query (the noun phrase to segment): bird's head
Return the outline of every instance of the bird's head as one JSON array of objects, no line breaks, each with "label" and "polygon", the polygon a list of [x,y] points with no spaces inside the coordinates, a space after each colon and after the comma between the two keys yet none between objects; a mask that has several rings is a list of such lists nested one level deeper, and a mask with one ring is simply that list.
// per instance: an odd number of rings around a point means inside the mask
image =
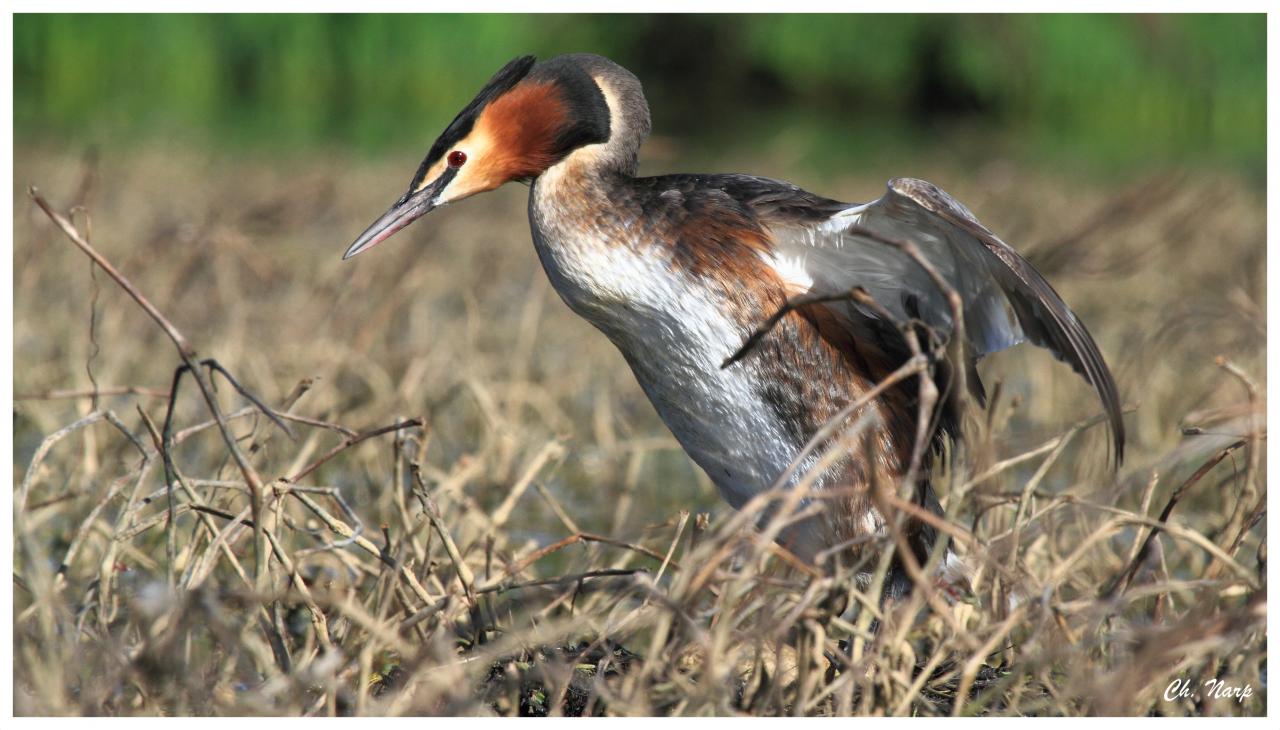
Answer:
[{"label": "bird's head", "polygon": [[[649,120],[638,80],[628,72],[602,57],[574,53],[537,64],[531,55],[514,59],[499,70],[438,137],[412,179],[407,192],[357,238],[344,255],[346,259],[373,247],[434,208],[494,189],[512,180],[531,180],[582,147],[595,146],[617,158],[616,163],[634,169],[635,153],[648,130]],[[610,132],[621,129],[633,132],[624,139]]]}]

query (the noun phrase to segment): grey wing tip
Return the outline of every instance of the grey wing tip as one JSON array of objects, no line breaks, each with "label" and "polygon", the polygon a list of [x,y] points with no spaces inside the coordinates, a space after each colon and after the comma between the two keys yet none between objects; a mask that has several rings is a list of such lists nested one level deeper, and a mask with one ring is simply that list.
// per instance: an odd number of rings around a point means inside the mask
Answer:
[{"label": "grey wing tip", "polygon": [[1112,470],[1117,472],[1123,462],[1126,443],[1126,433],[1123,421],[1123,410],[1116,391],[1114,381],[1110,378],[1110,373],[1106,372],[1106,394],[1104,398],[1104,406],[1107,411],[1109,428],[1112,435]]},{"label": "grey wing tip", "polygon": [[1122,407],[1117,398],[1116,402],[1109,407],[1110,428],[1112,432],[1114,453],[1113,469],[1117,471],[1123,462],[1126,443],[1126,433],[1123,421]]},{"label": "grey wing tip", "polygon": [[1126,434],[1123,418],[1123,408],[1115,381],[1110,369],[1093,339],[1085,328],[1076,319],[1076,327],[1083,340],[1082,346],[1078,345],[1075,350],[1075,357],[1078,370],[1093,387],[1104,408],[1109,429],[1111,433],[1112,469],[1118,470],[1123,461],[1126,442]]}]

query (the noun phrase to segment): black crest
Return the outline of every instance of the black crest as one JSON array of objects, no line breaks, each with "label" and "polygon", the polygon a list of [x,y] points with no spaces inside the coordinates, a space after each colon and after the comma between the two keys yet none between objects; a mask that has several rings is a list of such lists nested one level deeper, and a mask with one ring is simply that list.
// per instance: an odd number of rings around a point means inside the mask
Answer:
[{"label": "black crest", "polygon": [[471,102],[459,113],[435,142],[417,171],[410,185],[411,190],[417,188],[421,183],[428,169],[446,153],[451,147],[470,133],[481,111],[492,101],[508,91],[524,78],[534,66],[536,59],[531,54],[513,59],[502,67],[488,82]]}]

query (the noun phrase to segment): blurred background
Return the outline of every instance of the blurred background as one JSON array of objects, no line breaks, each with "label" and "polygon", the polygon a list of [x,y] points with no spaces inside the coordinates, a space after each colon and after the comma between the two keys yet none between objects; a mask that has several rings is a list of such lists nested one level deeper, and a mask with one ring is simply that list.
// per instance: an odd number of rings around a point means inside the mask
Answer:
[{"label": "blurred background", "polygon": [[1232,166],[1261,177],[1265,139],[1265,24],[1260,15],[1119,16],[1115,15],[936,16],[714,15],[328,15],[206,16],[25,15],[15,18],[15,120],[20,134],[84,143],[140,142],[162,138],[292,153],[328,145],[367,154],[427,144],[500,64],[517,55],[590,51],[611,57],[641,77],[652,105],[655,133],[709,158],[738,150],[785,153],[795,166],[829,172],[929,153],[978,164],[1000,154],[1048,162],[1057,168],[1117,171],[1136,166],[1199,164]]},{"label": "blurred background", "polygon": [[[660,15],[16,15],[14,21],[14,477],[19,482],[43,438],[99,407],[113,409],[148,444],[143,415],[160,424],[177,357],[156,326],[50,224],[25,193],[34,184],[208,356],[216,357],[267,402],[359,431],[423,415],[420,459],[461,550],[487,575],[490,556],[522,555],[583,529],[666,550],[680,510],[711,511],[715,525],[730,511],[665,430],[616,349],[556,298],[530,245],[523,187],[513,185],[435,212],[374,252],[343,263],[345,247],[400,194],[435,137],[500,65],[517,55],[588,51],[610,56],[641,78],[652,108],[654,136],[642,152],[641,172],[743,172],[786,179],[823,195],[854,202],[878,197],[891,176],[921,177],[943,186],[1041,270],[1094,333],[1128,404],[1129,452],[1114,486],[1100,429],[1072,441],[1043,475],[1035,458],[982,483],[968,525],[997,550],[1026,483],[1149,514],[1214,452],[1265,427],[1266,22],[1262,15],[791,16]],[[115,499],[138,458],[120,433],[92,428],[58,444],[40,467],[16,534],[15,571],[29,578],[63,562],[69,601],[103,580],[138,586],[164,572],[163,505]],[[1100,410],[1087,386],[1044,352],[1021,346],[981,363],[988,387],[1001,383],[989,417],[991,437],[973,448],[974,472],[1042,443]],[[15,641],[26,657],[17,705],[29,711],[115,712],[123,690],[111,684],[115,629],[89,661],[75,628],[40,633],[20,596]],[[1098,511],[1036,510],[1019,561],[1035,579],[1061,580],[1060,595],[1090,597],[1131,555],[1136,527],[1117,527],[1095,543]],[[1265,459],[1226,458],[1177,507],[1181,523],[1251,561],[1265,530]],[[359,444],[307,477],[342,490],[367,525],[391,524],[394,540],[418,540],[422,527],[403,523],[404,493],[388,487],[401,472],[389,436]],[[1107,649],[1108,665],[1054,665],[1055,691],[1102,715],[1156,712],[1114,687],[1151,676]],[[295,443],[245,413],[234,424],[266,479],[290,473],[341,441],[330,429],[304,427]],[[215,486],[237,477],[215,432],[206,429],[179,444],[174,455],[187,475],[209,478],[209,502],[234,514],[245,496]],[[283,712],[281,707],[222,702],[257,675],[203,678],[162,702],[165,711]],[[1204,551],[1170,540],[1159,557],[1163,579],[1193,580],[1206,572]],[[595,567],[618,558],[596,546],[557,553],[534,566],[539,575]],[[192,387],[176,403],[177,428],[202,423],[208,415]],[[181,514],[181,559],[202,544],[195,515]],[[1124,642],[1161,622],[1159,610],[1115,629]],[[1210,600],[1178,600],[1186,636],[1201,637],[1199,619],[1186,612]],[[510,518],[495,532],[487,517],[504,505]],[[219,395],[228,411],[244,405],[227,387]],[[164,486],[154,471],[133,497]],[[301,533],[288,533],[291,547],[313,544]],[[1210,586],[1224,606],[1239,597]],[[44,665],[81,675],[64,681]],[[221,562],[218,580],[238,585]]]}]

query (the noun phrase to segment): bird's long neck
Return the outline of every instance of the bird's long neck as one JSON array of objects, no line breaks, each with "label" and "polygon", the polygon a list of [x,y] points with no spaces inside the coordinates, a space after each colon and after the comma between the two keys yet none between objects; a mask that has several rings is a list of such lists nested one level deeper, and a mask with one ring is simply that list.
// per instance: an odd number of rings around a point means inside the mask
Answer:
[{"label": "bird's long neck", "polygon": [[[550,276],[564,295],[566,281],[557,281],[556,269],[564,269],[574,262],[582,264],[603,254],[613,245],[627,241],[636,242],[635,227],[642,222],[642,212],[628,193],[637,169],[639,151],[650,130],[650,115],[640,82],[625,69],[598,57],[580,56],[578,61],[598,87],[608,109],[609,135],[605,142],[585,145],[574,150],[535,178],[530,197],[530,220],[536,245]],[[578,278],[590,277],[590,272],[577,271]]]},{"label": "bird's long neck", "polygon": [[[639,213],[628,209],[626,191],[637,170],[639,149],[649,133],[648,107],[634,77],[616,75],[607,67],[592,75],[603,95],[609,111],[609,136],[606,142],[586,145],[575,149],[536,178],[531,190],[530,207],[531,223],[537,240],[540,226],[550,234],[552,229],[568,226],[609,228],[616,224],[626,227],[631,216]],[[557,239],[572,238],[573,230],[553,231]]]},{"label": "bird's long neck", "polygon": [[[530,218],[535,240],[546,263],[546,247],[564,247],[589,240],[601,247],[635,236],[626,234],[642,216],[628,194],[638,166],[638,153],[650,130],[649,112],[638,79],[619,67],[609,64],[588,68],[591,77],[598,86],[608,108],[609,136],[605,142],[586,145],[575,149],[537,177],[531,189]],[[598,63],[589,59],[588,65]]]},{"label": "bird's long neck", "polygon": [[591,149],[602,145],[595,145],[577,150],[536,178],[531,187],[531,205],[538,205],[547,215],[561,221],[587,225],[598,219],[624,217],[631,213],[627,209],[628,189],[634,180],[634,169],[620,169],[604,151]]},{"label": "bird's long neck", "polygon": [[637,235],[644,226],[643,213],[631,197],[629,187],[634,178],[583,148],[539,176],[531,187],[529,203],[530,226],[536,250],[556,290],[576,312],[602,327],[619,304],[630,301],[644,301],[650,293],[644,289],[651,277],[640,276],[637,267],[658,261],[646,251],[652,244],[646,236]]}]

